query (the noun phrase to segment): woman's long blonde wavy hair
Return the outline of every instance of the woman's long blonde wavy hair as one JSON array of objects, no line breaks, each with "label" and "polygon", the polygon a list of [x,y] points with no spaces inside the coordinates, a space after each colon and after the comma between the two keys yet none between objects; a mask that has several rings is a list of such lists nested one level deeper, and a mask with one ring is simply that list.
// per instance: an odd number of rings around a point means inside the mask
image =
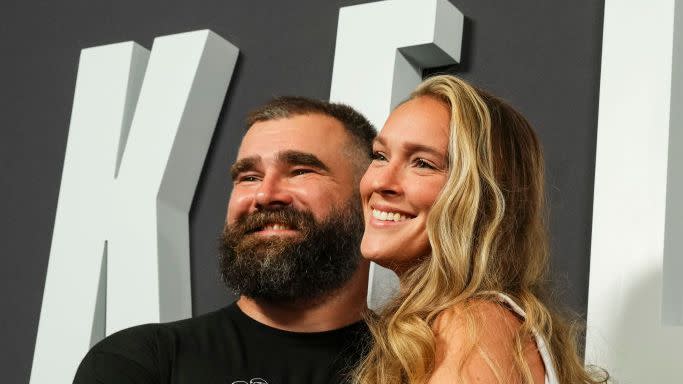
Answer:
[{"label": "woman's long blonde wavy hair", "polygon": [[[421,260],[402,274],[399,293],[377,315],[366,316],[374,339],[367,355],[355,372],[355,381],[362,384],[425,383],[435,368],[436,356],[434,322],[444,311],[455,306],[464,307],[476,300],[494,300],[492,292],[502,292],[513,298],[527,314],[515,338],[515,369],[525,383],[533,383],[531,372],[523,356],[523,343],[531,337],[533,329],[546,340],[560,383],[593,383],[606,382],[608,374],[586,369],[577,353],[576,330],[557,312],[544,303],[548,255],[544,186],[544,163],[539,141],[526,119],[506,103],[452,76],[442,75],[430,78],[419,85],[410,98],[431,97],[443,102],[451,113],[448,158],[448,178],[429,215],[427,229],[432,251],[430,257]],[[486,353],[476,347],[477,322],[473,315],[468,317],[469,353]],[[497,377],[501,377],[493,360],[490,365]]]}]

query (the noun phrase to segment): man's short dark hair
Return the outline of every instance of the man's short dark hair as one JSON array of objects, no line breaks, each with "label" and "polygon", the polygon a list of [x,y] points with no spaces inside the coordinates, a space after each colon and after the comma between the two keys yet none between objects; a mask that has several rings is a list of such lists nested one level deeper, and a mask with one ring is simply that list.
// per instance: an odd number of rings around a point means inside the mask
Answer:
[{"label": "man's short dark hair", "polygon": [[266,104],[249,113],[246,122],[248,128],[258,122],[282,119],[303,115],[318,114],[328,116],[340,122],[352,140],[352,145],[365,156],[364,161],[360,165],[363,171],[369,162],[372,149],[372,143],[377,134],[376,129],[362,114],[346,104],[336,103],[299,96],[285,96],[272,99]]}]

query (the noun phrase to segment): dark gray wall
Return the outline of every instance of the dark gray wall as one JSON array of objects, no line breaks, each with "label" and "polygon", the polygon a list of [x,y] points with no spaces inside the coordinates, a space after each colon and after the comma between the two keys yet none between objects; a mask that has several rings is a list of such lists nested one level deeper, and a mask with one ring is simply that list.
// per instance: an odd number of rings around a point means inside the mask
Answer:
[{"label": "dark gray wall", "polygon": [[[194,314],[201,314],[224,305],[231,297],[220,284],[215,266],[215,240],[222,226],[230,185],[227,172],[240,140],[245,112],[275,95],[298,94],[326,99],[329,93],[339,7],[365,2],[320,0],[186,1],[24,1],[16,0],[0,4],[0,311],[0,380],[4,383],[27,383],[30,371],[57,202],[79,54],[81,48],[131,40],[150,48],[154,36],[210,28],[233,43],[242,51],[197,190],[191,213],[191,259]],[[547,162],[553,253],[553,277],[561,300],[580,314],[586,310],[602,25],[603,2],[594,0],[550,1],[515,0],[511,1],[452,0],[466,16],[464,64],[447,69],[510,101],[530,119],[544,143]]]}]

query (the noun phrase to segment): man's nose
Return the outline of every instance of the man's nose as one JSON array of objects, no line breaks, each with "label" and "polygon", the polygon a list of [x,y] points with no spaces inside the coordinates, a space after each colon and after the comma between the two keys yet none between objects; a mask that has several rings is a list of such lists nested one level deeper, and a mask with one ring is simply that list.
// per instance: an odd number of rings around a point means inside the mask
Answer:
[{"label": "man's nose", "polygon": [[277,208],[290,205],[293,200],[292,196],[285,184],[285,182],[281,176],[275,174],[265,175],[259,187],[255,192],[255,196],[254,200],[257,209],[262,209]]}]

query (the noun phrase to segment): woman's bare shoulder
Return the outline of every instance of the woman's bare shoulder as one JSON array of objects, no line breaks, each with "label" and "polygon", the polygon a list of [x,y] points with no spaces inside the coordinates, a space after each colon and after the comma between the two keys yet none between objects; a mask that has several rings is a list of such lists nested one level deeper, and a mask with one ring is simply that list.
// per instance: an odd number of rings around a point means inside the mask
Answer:
[{"label": "woman's bare shoulder", "polygon": [[464,324],[467,319],[471,318],[488,322],[493,326],[499,326],[507,334],[516,332],[522,322],[520,318],[503,303],[494,300],[478,299],[464,303],[460,303],[450,307],[439,314],[434,323],[434,332],[457,332]]},{"label": "woman's bare shoulder", "polygon": [[[459,373],[470,381],[478,383],[513,383],[522,382],[515,368],[515,355],[516,351],[515,340],[523,321],[505,304],[493,300],[479,299],[451,307],[441,313],[434,322],[433,329],[436,339],[436,359],[435,370],[430,380],[432,384],[451,382]],[[534,339],[528,336],[522,343],[524,358],[528,364],[535,382],[543,383],[545,373],[543,364]]]}]

